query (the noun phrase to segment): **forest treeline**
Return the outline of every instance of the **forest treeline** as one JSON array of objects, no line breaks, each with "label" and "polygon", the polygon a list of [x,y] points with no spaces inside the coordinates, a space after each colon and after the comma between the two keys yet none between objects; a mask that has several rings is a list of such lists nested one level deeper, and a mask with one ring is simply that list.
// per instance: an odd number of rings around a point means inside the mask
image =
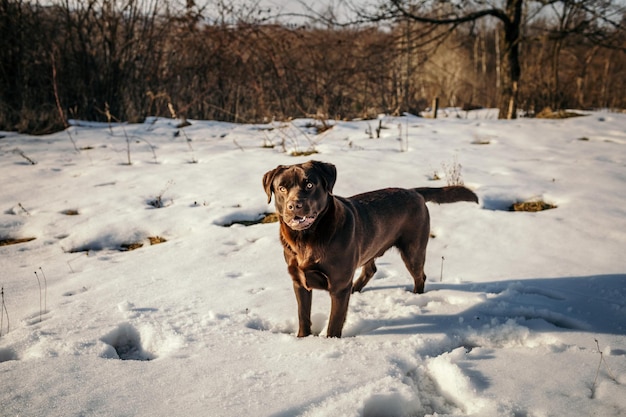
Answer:
[{"label": "forest treeline", "polygon": [[[441,106],[494,107],[498,104],[499,60],[497,23],[486,21],[458,27],[432,27],[402,19],[386,24],[339,26],[316,24],[286,25],[268,19],[262,11],[222,8],[209,20],[192,1],[177,10],[158,0],[60,0],[42,4],[17,0],[0,0],[0,129],[42,134],[64,128],[67,119],[141,121],[148,116],[171,116],[173,109],[180,118],[251,122],[314,115],[330,118],[372,117],[379,113],[421,112],[437,96]],[[626,108],[626,54],[623,48],[606,47],[574,33],[557,37],[553,19],[537,19],[525,28],[521,54],[522,76],[519,92],[519,109],[531,113],[546,108]]]}]

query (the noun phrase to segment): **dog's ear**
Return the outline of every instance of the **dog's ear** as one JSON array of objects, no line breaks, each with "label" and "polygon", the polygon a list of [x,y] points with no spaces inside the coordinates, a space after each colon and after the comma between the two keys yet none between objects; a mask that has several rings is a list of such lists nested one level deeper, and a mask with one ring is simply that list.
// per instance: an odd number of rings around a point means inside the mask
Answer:
[{"label": "dog's ear", "polygon": [[335,165],[328,163],[317,161],[310,161],[314,168],[320,176],[325,184],[327,191],[331,194],[335,184],[337,176],[337,171]]},{"label": "dog's ear", "polygon": [[281,165],[274,169],[264,174],[263,179],[263,185],[266,193],[268,197],[268,204],[271,202],[271,198],[274,191],[273,185],[274,179],[278,173],[284,170],[284,166]]}]

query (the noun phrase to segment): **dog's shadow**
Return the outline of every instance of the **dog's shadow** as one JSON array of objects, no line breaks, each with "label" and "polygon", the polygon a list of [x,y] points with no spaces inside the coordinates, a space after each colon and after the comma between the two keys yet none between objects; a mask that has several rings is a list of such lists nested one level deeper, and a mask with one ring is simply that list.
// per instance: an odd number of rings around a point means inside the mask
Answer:
[{"label": "dog's shadow", "polygon": [[[511,320],[530,328],[533,332],[578,331],[609,334],[626,335],[626,325],[623,321],[623,312],[626,307],[626,274],[577,277],[548,278],[453,284],[427,282],[425,293],[412,295],[408,286],[376,286],[374,282],[361,293],[366,304],[368,293],[401,289],[408,290],[405,305],[418,305],[423,313],[393,318],[388,316],[393,314],[393,307],[387,317],[349,319],[343,333],[343,337],[392,334],[446,334],[467,332],[469,328],[480,329],[498,324],[504,324]],[[458,304],[468,305],[465,310],[459,311]]]}]

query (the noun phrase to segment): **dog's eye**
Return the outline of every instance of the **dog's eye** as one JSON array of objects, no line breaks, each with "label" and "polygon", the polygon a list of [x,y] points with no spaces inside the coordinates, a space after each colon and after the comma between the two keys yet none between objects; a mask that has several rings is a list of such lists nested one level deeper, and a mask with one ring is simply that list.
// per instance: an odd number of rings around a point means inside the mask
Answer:
[{"label": "dog's eye", "polygon": [[283,186],[279,186],[278,189],[281,193],[285,193],[287,192],[287,188]]},{"label": "dog's eye", "polygon": [[307,182],[305,186],[306,186],[306,189],[312,189],[313,187],[313,183],[311,182]]}]

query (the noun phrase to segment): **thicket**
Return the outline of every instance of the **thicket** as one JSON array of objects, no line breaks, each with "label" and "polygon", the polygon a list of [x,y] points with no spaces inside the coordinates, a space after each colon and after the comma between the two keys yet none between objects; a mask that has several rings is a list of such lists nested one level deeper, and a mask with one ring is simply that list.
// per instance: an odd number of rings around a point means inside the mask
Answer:
[{"label": "thicket", "polygon": [[[0,129],[42,134],[64,128],[67,119],[141,121],[148,116],[169,116],[172,105],[180,117],[241,122],[252,122],[310,115],[332,118],[372,117],[378,113],[419,112],[428,106],[433,98],[439,97],[441,106],[494,107],[498,105],[498,33],[496,24],[488,21],[453,28],[433,28],[402,20],[383,26],[378,24],[344,27],[315,24],[290,25],[275,23],[262,10],[238,9],[220,1],[210,15],[190,1],[178,10],[160,0],[57,0],[42,4],[18,0],[0,0]],[[547,19],[526,28],[521,52],[523,69],[519,95],[520,109],[534,112],[550,106],[554,110],[566,108],[626,108],[626,38],[621,35],[623,48],[606,48],[580,35],[555,36],[554,23]]]}]

